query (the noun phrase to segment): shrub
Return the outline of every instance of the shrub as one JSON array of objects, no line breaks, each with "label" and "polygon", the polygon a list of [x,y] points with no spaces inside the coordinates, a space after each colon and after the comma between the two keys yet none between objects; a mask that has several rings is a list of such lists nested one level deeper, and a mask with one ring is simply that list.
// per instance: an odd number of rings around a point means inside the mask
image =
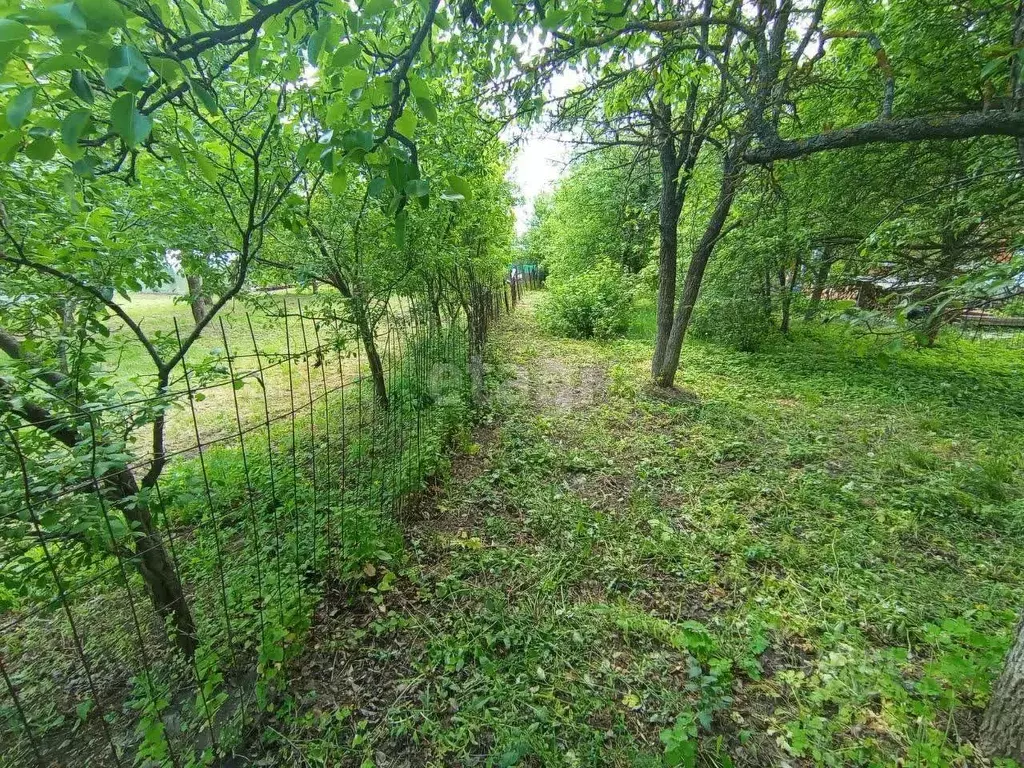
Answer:
[{"label": "shrub", "polygon": [[658,259],[654,259],[646,264],[636,275],[636,282],[639,289],[651,294],[657,293],[659,286],[659,266]]},{"label": "shrub", "polygon": [[756,352],[776,333],[771,321],[771,316],[761,296],[728,295],[714,294],[702,298],[698,303],[691,324],[692,333],[699,338],[707,339],[731,346],[743,351]]},{"label": "shrub", "polygon": [[1017,297],[1003,304],[998,313],[1010,317],[1024,317],[1024,297]]},{"label": "shrub", "polygon": [[776,332],[772,321],[772,308],[765,295],[762,282],[755,268],[738,258],[723,258],[713,265],[697,303],[691,323],[690,330],[695,337],[712,340],[748,352],[758,351]]},{"label": "shrub", "polygon": [[539,309],[538,316],[543,327],[550,332],[573,338],[591,338],[606,339],[624,332],[628,328],[633,289],[621,268],[607,261],[600,261],[591,269],[582,273],[550,280],[548,294]]}]

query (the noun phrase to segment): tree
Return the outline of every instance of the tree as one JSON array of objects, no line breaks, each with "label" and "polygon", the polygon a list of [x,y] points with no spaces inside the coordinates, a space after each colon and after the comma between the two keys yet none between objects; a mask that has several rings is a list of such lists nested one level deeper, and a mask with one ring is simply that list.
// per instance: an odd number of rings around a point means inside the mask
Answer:
[{"label": "tree", "polygon": [[657,177],[650,161],[625,146],[583,156],[559,182],[550,198],[538,198],[534,208],[534,217],[526,234],[531,260],[546,265],[551,272],[571,275],[586,272],[595,262],[603,260],[617,264],[631,273],[639,272],[651,259],[657,229],[658,203]]},{"label": "tree", "polygon": [[[732,3],[690,3],[666,9],[656,3],[613,3],[598,9],[585,2],[523,14],[524,23],[539,25],[547,34],[547,45],[533,59],[510,61],[509,68],[520,65],[527,78],[517,80],[498,72],[523,111],[535,113],[543,102],[538,98],[552,74],[568,67],[586,65],[613,74],[620,69],[644,70],[650,61],[660,61],[658,52],[674,51],[691,65],[668,89],[670,100],[685,104],[685,93],[705,75],[703,64],[715,69],[722,84],[726,119],[716,140],[723,170],[716,205],[690,261],[687,279],[670,321],[663,302],[655,353],[655,380],[664,387],[674,383],[681,346],[707,263],[727,226],[732,203],[746,167],[864,145],[989,136],[1022,136],[1024,121],[1015,98],[987,98],[982,104],[975,96],[979,62],[991,42],[1011,43],[1016,16],[995,2],[959,8],[953,15],[927,2],[884,4],[786,0],[745,5]],[[827,83],[832,86],[833,102],[850,91],[833,87],[837,80],[859,92],[869,83],[877,96],[846,105],[834,114],[849,121],[845,128],[832,123],[806,135],[801,107]],[[951,70],[962,73],[954,87],[941,87],[921,73],[940,49]],[[1006,55],[1002,63],[1011,70],[1011,93],[1017,94],[1018,69]],[[670,250],[673,233],[665,231],[662,235]],[[843,68],[848,53],[857,66]],[[664,355],[658,347],[665,338]]]},{"label": "tree", "polygon": [[[17,296],[19,337],[7,332],[3,349],[22,375],[4,379],[0,410],[14,427],[33,426],[41,437],[19,443],[18,458],[26,490],[32,486],[29,471],[47,472],[53,461],[23,461],[26,449],[49,455],[59,443],[76,477],[104,467],[94,479],[104,497],[127,522],[135,561],[158,612],[169,620],[177,645],[188,654],[195,648],[195,624],[152,517],[151,493],[167,461],[164,433],[172,373],[225,304],[242,291],[263,250],[266,233],[276,214],[292,205],[291,190],[300,174],[293,163],[317,162],[330,171],[336,151],[357,166],[387,160],[397,145],[416,167],[416,147],[409,135],[416,112],[434,113],[429,95],[420,93],[413,66],[439,17],[438,2],[392,9],[377,3],[360,12],[343,8],[333,15],[309,0],[285,0],[244,8],[232,3],[209,10],[187,3],[172,10],[102,1],[48,7],[32,4],[0,18],[0,50],[9,87],[0,101],[9,128],[0,139],[0,159],[12,165],[5,174],[33,193],[7,197],[0,262],[6,291]],[[193,297],[196,324],[177,338],[148,334],[113,297],[166,279],[167,242],[183,233],[165,233],[138,249],[123,241],[111,220],[137,232],[133,218],[145,218],[145,193],[156,181],[152,166],[172,159],[189,179],[186,188],[202,187],[224,215],[219,265],[200,264],[210,254],[186,254],[186,271],[217,278],[217,298]],[[129,418],[133,426],[150,425],[152,449],[140,479],[131,470],[116,393],[95,371],[102,361],[107,319],[116,316],[145,350],[153,371],[147,386],[158,404]],[[39,186],[51,197],[66,196],[90,246],[65,238],[53,248],[46,235],[66,227],[66,221],[40,232],[35,221]],[[45,339],[55,317],[53,296],[75,295],[79,346],[63,375],[57,348]],[[122,219],[96,203],[125,200],[112,186],[115,176],[141,185],[134,207]],[[311,116],[310,103],[324,107],[328,101],[305,98],[319,84],[300,81],[303,67],[321,64],[319,88],[334,97],[320,115]],[[299,145],[300,127],[312,120],[320,125],[340,124],[336,138]],[[187,248],[178,250],[202,251],[195,237]]]}]

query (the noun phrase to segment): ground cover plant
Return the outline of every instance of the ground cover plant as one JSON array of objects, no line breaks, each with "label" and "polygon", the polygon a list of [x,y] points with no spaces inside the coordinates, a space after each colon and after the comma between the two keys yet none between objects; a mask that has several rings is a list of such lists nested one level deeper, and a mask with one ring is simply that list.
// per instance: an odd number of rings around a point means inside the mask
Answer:
[{"label": "ground cover plant", "polygon": [[554,765],[1024,765],[1024,622],[1020,620],[1021,406],[1024,120],[1024,3],[1001,0],[458,0],[1,0],[0,5],[0,762],[16,765]]},{"label": "ground cover plant", "polygon": [[278,760],[319,766],[340,762],[487,765],[798,765],[975,765],[980,714],[1012,636],[1021,584],[1022,509],[1019,357],[994,344],[961,342],[922,352],[851,340],[837,328],[799,327],[793,341],[753,355],[703,341],[688,347],[684,397],[665,399],[647,385],[649,309],[623,341],[568,341],[545,334],[528,314],[519,314],[500,331],[488,420],[465,438],[444,493],[407,532],[409,553],[351,594],[329,599],[319,615],[316,648],[302,660],[293,697],[264,741]]}]

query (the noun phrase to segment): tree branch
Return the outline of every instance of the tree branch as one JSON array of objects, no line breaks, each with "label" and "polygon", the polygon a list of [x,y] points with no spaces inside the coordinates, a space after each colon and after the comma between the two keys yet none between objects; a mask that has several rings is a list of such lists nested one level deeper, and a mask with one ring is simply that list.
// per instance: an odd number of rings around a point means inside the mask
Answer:
[{"label": "tree branch", "polygon": [[947,116],[917,117],[876,120],[814,136],[785,141],[777,136],[760,136],[761,144],[745,153],[743,158],[746,163],[763,164],[779,160],[797,158],[821,152],[879,143],[901,143],[928,140],[966,139],[982,136],[1024,137],[1024,112],[990,111]]}]

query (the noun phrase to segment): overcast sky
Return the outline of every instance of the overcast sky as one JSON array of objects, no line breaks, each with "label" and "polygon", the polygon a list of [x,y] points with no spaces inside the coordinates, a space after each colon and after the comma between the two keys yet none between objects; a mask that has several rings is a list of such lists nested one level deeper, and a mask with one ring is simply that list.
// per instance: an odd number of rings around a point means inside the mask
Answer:
[{"label": "overcast sky", "polygon": [[[539,194],[551,190],[571,155],[570,147],[565,141],[566,136],[546,129],[543,124],[537,124],[520,140],[517,154],[510,170],[510,178],[518,187],[523,200],[515,209],[517,234],[523,234],[533,210],[533,202]],[[568,90],[582,82],[582,77],[572,70],[555,75],[548,90],[548,97],[564,95]]]},{"label": "overcast sky", "polygon": [[515,209],[517,234],[522,234],[525,230],[533,209],[533,203],[538,195],[551,189],[560,174],[569,155],[567,146],[540,128],[534,128],[521,143],[517,154],[510,170],[510,177],[518,187],[523,200]]}]

